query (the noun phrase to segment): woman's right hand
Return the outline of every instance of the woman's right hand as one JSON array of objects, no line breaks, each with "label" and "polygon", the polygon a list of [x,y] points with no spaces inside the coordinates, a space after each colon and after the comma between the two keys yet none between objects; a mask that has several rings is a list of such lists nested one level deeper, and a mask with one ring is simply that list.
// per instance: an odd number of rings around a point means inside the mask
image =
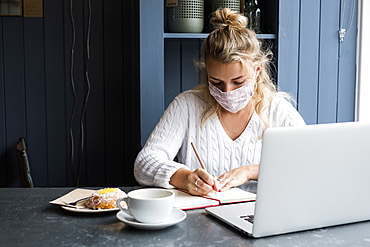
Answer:
[{"label": "woman's right hand", "polygon": [[192,172],[192,173],[188,174],[187,183],[187,189],[191,194],[203,196],[215,191],[218,181],[205,170],[201,168],[199,168]]},{"label": "woman's right hand", "polygon": [[170,184],[174,185],[176,188],[183,189],[187,190],[190,194],[204,196],[210,193],[215,191],[218,186],[218,181],[205,170],[201,168],[195,169],[197,170],[192,171],[182,168],[181,168],[176,172],[174,173],[170,180]]}]

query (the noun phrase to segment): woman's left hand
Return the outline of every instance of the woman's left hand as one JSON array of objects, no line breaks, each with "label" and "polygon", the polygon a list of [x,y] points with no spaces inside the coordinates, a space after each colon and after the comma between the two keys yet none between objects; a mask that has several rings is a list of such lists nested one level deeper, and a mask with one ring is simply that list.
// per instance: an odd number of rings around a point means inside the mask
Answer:
[{"label": "woman's left hand", "polygon": [[217,188],[218,191],[225,191],[233,187],[235,187],[243,184],[249,181],[250,180],[257,180],[258,178],[259,165],[248,165],[246,166],[242,166],[229,171],[219,176],[217,180],[219,181]]}]

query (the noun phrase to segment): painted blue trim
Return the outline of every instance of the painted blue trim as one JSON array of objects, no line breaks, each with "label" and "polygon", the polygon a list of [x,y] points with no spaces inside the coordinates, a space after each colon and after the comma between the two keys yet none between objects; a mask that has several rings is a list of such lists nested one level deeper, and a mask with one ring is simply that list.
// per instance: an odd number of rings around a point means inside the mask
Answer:
[{"label": "painted blue trim", "polygon": [[340,17],[339,2],[327,1],[321,1],[320,27],[319,71],[318,101],[317,123],[331,123],[336,122],[337,108],[337,103],[338,99],[337,95],[338,79],[336,71],[338,71],[338,45],[339,45],[336,31],[338,27],[338,21]]},{"label": "painted blue trim", "polygon": [[298,68],[299,62],[298,60],[299,56],[299,36],[300,28],[299,30],[300,20],[300,1],[294,0],[280,0],[279,7],[279,11],[278,42],[278,68],[277,83],[279,87],[282,91],[288,92],[292,95],[294,99],[298,101],[297,97],[298,95],[298,78],[299,72]]},{"label": "painted blue trim", "polygon": [[[197,38],[195,39],[203,38],[207,38],[209,34],[207,33],[164,33],[163,36],[165,38],[181,38],[185,39],[189,38],[192,39]],[[276,39],[276,35],[274,34],[257,34],[257,38],[260,39]]]},{"label": "painted blue trim", "polygon": [[[350,21],[353,1],[356,1],[355,14],[353,19],[352,28],[346,34],[343,42],[339,44],[339,53],[338,88],[338,99],[337,122],[346,122],[355,120],[355,111],[356,89],[356,60],[357,28],[357,4],[357,0],[353,0],[351,1],[346,1],[345,13],[344,15],[343,28],[349,29],[348,28]],[[343,5],[345,1],[341,1]]]},{"label": "painted blue trim", "polygon": [[163,20],[164,12],[163,1],[160,5],[157,0],[140,0],[140,75],[141,119],[141,143],[143,146],[151,132],[159,120],[164,111],[164,40],[163,36],[164,28],[163,22],[158,24],[158,20]]},{"label": "painted blue trim", "polygon": [[319,45],[320,19],[320,0],[312,0],[310,1],[301,1],[300,41],[299,60],[299,77],[298,106],[299,111],[308,124],[312,124],[317,123],[317,109],[318,81],[319,51],[320,43]]}]

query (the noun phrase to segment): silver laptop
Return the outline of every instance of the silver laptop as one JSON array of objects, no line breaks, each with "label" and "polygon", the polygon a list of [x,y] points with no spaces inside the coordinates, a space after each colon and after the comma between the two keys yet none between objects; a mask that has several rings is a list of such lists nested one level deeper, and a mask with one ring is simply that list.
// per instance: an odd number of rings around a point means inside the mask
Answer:
[{"label": "silver laptop", "polygon": [[267,129],[264,133],[256,202],[236,204],[207,208],[206,211],[216,217],[253,237],[260,237],[325,227],[368,220],[370,219],[370,123],[349,122],[345,123],[311,125],[300,127],[274,128]]}]

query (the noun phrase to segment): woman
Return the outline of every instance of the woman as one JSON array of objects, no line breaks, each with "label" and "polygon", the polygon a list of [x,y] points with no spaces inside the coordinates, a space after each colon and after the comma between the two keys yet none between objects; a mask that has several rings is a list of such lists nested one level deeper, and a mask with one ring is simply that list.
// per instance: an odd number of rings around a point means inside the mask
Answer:
[{"label": "woman", "polygon": [[[227,8],[217,10],[211,19],[211,23],[218,27],[204,40],[202,48],[203,61],[198,64],[203,82],[197,89],[181,93],[171,103],[148,139],[144,147],[137,157],[134,170],[136,180],[143,185],[170,188],[174,187],[187,190],[193,195],[205,195],[213,191],[225,191],[232,187],[238,186],[246,188],[249,181],[258,180],[258,175],[263,131],[270,127],[280,127],[304,125],[304,121],[292,105],[287,101],[288,95],[277,90],[269,75],[269,65],[271,53],[263,51],[255,33],[246,28],[247,18]],[[196,146],[207,170],[202,169],[190,144],[192,142]]]}]

